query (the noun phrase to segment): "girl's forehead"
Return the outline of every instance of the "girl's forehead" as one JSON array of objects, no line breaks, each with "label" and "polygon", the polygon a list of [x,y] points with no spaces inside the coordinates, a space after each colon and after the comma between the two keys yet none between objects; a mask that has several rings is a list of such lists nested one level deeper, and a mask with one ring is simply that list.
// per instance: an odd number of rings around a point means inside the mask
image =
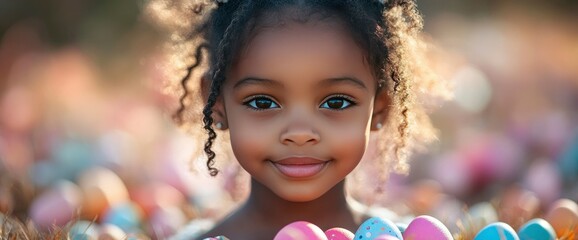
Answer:
[{"label": "girl's forehead", "polygon": [[362,50],[343,26],[335,22],[320,21],[304,23],[296,22],[290,22],[279,28],[265,29],[248,42],[232,70],[233,80],[249,76],[257,76],[274,79],[288,78],[292,79],[299,78],[322,79],[335,77],[350,76],[367,80],[368,86],[374,85],[371,70],[366,61]]}]

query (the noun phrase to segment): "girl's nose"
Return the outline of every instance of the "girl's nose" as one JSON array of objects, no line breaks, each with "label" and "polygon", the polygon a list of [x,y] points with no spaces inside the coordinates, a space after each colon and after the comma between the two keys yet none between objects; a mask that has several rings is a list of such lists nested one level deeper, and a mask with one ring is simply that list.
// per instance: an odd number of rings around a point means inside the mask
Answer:
[{"label": "girl's nose", "polygon": [[285,132],[281,134],[280,139],[282,144],[288,145],[292,144],[300,146],[307,144],[317,144],[320,140],[320,135],[310,127],[306,126],[293,126],[288,128]]}]

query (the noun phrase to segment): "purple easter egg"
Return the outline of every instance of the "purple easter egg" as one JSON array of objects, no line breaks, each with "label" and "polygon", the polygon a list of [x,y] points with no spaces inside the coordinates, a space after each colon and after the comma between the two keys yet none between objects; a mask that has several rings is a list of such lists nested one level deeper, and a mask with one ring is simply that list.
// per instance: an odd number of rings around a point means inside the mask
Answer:
[{"label": "purple easter egg", "polygon": [[420,240],[432,239],[443,240],[453,240],[451,233],[443,223],[437,219],[427,215],[417,216],[414,220],[413,219],[410,223],[403,234],[403,237],[407,239]]},{"label": "purple easter egg", "polygon": [[319,227],[314,224],[304,221],[298,221],[289,224],[281,229],[274,238],[274,240],[328,240],[325,234]]},{"label": "purple easter egg", "polygon": [[325,235],[327,236],[328,240],[351,240],[354,238],[354,234],[348,230],[343,228],[335,227],[325,231]]},{"label": "purple easter egg", "polygon": [[178,229],[184,226],[186,222],[186,217],[182,211],[177,207],[158,207],[152,214],[149,220],[149,222],[151,229],[149,232],[161,238],[166,238],[176,233]]},{"label": "purple easter egg", "polygon": [[81,191],[74,183],[66,181],[62,181],[58,183],[51,189],[41,194],[31,205],[30,216],[33,222],[40,228],[49,229],[54,225],[63,226],[71,220],[75,215],[77,210],[81,204]]}]

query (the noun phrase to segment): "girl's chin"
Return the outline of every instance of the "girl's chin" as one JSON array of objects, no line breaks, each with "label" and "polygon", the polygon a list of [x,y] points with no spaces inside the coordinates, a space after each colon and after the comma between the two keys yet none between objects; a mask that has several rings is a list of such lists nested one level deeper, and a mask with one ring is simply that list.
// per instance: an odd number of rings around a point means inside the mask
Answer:
[{"label": "girl's chin", "polygon": [[289,189],[273,190],[277,196],[287,201],[294,202],[308,202],[313,201],[323,196],[329,189],[308,189],[298,188],[293,191],[287,190]]}]

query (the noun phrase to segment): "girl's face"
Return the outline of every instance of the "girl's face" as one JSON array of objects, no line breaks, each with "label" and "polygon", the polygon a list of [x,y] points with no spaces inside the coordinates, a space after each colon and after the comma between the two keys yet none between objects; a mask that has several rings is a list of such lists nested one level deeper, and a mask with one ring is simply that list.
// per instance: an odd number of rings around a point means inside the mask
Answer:
[{"label": "girl's face", "polygon": [[217,121],[223,121],[229,129],[232,148],[239,163],[253,178],[269,188],[281,198],[297,202],[311,201],[319,197],[345,178],[358,164],[366,149],[371,128],[384,121],[387,107],[387,97],[376,96],[377,82],[364,58],[363,52],[346,30],[340,24],[327,22],[310,23],[290,23],[281,28],[263,30],[251,40],[242,53],[237,63],[230,71],[223,89],[221,102],[216,104]]}]

